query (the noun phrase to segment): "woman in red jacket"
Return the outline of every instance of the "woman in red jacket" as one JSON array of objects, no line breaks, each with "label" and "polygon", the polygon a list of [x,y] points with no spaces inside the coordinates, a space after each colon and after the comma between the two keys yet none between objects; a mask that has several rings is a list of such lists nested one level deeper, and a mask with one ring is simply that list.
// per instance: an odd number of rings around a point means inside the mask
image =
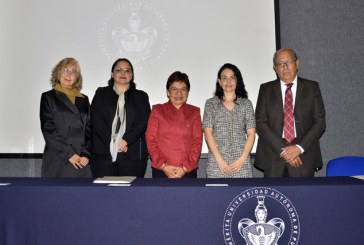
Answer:
[{"label": "woman in red jacket", "polygon": [[198,161],[200,156],[203,138],[201,117],[199,108],[186,103],[190,89],[190,84],[187,74],[177,71],[168,78],[166,86],[169,101],[163,104],[154,105],[149,119],[146,134],[147,145],[149,154],[152,160],[152,174],[153,178],[197,178]]}]

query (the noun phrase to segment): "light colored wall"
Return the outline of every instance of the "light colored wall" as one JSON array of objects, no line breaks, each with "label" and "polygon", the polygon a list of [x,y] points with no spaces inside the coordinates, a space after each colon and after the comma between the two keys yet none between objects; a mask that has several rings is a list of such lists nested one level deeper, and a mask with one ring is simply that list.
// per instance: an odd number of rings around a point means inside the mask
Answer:
[{"label": "light colored wall", "polygon": [[[364,74],[364,16],[361,12],[364,8],[364,1],[358,0],[343,1],[339,0],[311,0],[301,1],[279,0],[281,39],[281,46],[294,48],[298,53],[300,61],[299,74],[303,77],[319,81],[326,109],[327,130],[321,139],[323,158],[325,165],[331,158],[347,155],[357,155],[364,156],[364,143],[362,139],[364,135],[364,97],[364,84],[363,80]],[[40,159],[0,159],[0,176],[40,176]],[[199,177],[203,177],[207,159],[201,159],[200,164]],[[322,170],[318,172],[315,176],[325,176],[326,165]],[[259,171],[254,170],[254,177],[262,177]],[[147,176],[151,175],[147,171]]]}]

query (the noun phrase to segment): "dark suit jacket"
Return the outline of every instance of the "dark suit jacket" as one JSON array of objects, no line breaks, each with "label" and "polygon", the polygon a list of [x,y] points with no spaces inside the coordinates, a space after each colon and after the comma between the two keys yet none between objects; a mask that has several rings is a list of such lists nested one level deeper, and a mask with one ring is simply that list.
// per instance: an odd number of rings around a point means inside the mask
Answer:
[{"label": "dark suit jacket", "polygon": [[[134,88],[130,88],[125,94],[126,127],[123,138],[128,144],[128,151],[124,156],[131,160],[148,160],[148,155],[145,138],[145,133],[150,112],[150,107],[148,95],[144,92]],[[92,101],[91,110],[93,129],[93,154],[98,157],[100,157],[111,160],[110,147],[112,123],[116,113],[118,96],[114,91],[112,86],[98,88]]]},{"label": "dark suit jacket", "polygon": [[91,138],[91,133],[90,104],[87,96],[83,97],[76,97],[75,105],[71,102],[65,94],[52,89],[42,94],[40,106],[40,112],[41,128],[45,141],[45,145],[42,164],[42,177],[91,177],[90,171],[89,167],[77,170],[67,161],[75,154],[90,158]]},{"label": "dark suit jacket", "polygon": [[[294,111],[296,130],[296,143],[301,146],[305,151],[301,158],[303,162],[302,167],[314,169],[322,166],[322,160],[319,142],[319,139],[324,132],[326,127],[325,118],[325,112],[324,105],[319,86],[317,82],[298,77],[297,82],[297,87]],[[280,81],[276,80],[261,85],[256,108],[256,116],[257,134],[259,136],[254,165],[263,170],[268,168],[273,164],[280,161],[281,148],[286,146],[282,138],[283,130],[283,102]]]}]

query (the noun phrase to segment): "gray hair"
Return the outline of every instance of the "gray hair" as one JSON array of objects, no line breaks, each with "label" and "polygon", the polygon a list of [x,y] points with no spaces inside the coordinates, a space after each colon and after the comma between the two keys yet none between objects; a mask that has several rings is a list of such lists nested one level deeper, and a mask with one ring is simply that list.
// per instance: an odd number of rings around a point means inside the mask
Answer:
[{"label": "gray hair", "polygon": [[294,59],[297,60],[298,60],[298,57],[296,53],[293,49],[287,48],[282,48],[278,50],[274,53],[273,60],[273,64],[276,65],[276,61],[278,54],[284,51],[288,51],[292,53]]}]

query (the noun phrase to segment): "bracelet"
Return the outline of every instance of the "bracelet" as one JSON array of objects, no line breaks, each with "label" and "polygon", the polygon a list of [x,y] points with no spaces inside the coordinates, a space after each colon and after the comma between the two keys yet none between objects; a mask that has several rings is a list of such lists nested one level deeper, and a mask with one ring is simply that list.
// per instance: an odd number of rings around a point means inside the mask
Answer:
[{"label": "bracelet", "polygon": [[162,166],[160,169],[162,172],[166,166],[166,164],[164,162]]}]

